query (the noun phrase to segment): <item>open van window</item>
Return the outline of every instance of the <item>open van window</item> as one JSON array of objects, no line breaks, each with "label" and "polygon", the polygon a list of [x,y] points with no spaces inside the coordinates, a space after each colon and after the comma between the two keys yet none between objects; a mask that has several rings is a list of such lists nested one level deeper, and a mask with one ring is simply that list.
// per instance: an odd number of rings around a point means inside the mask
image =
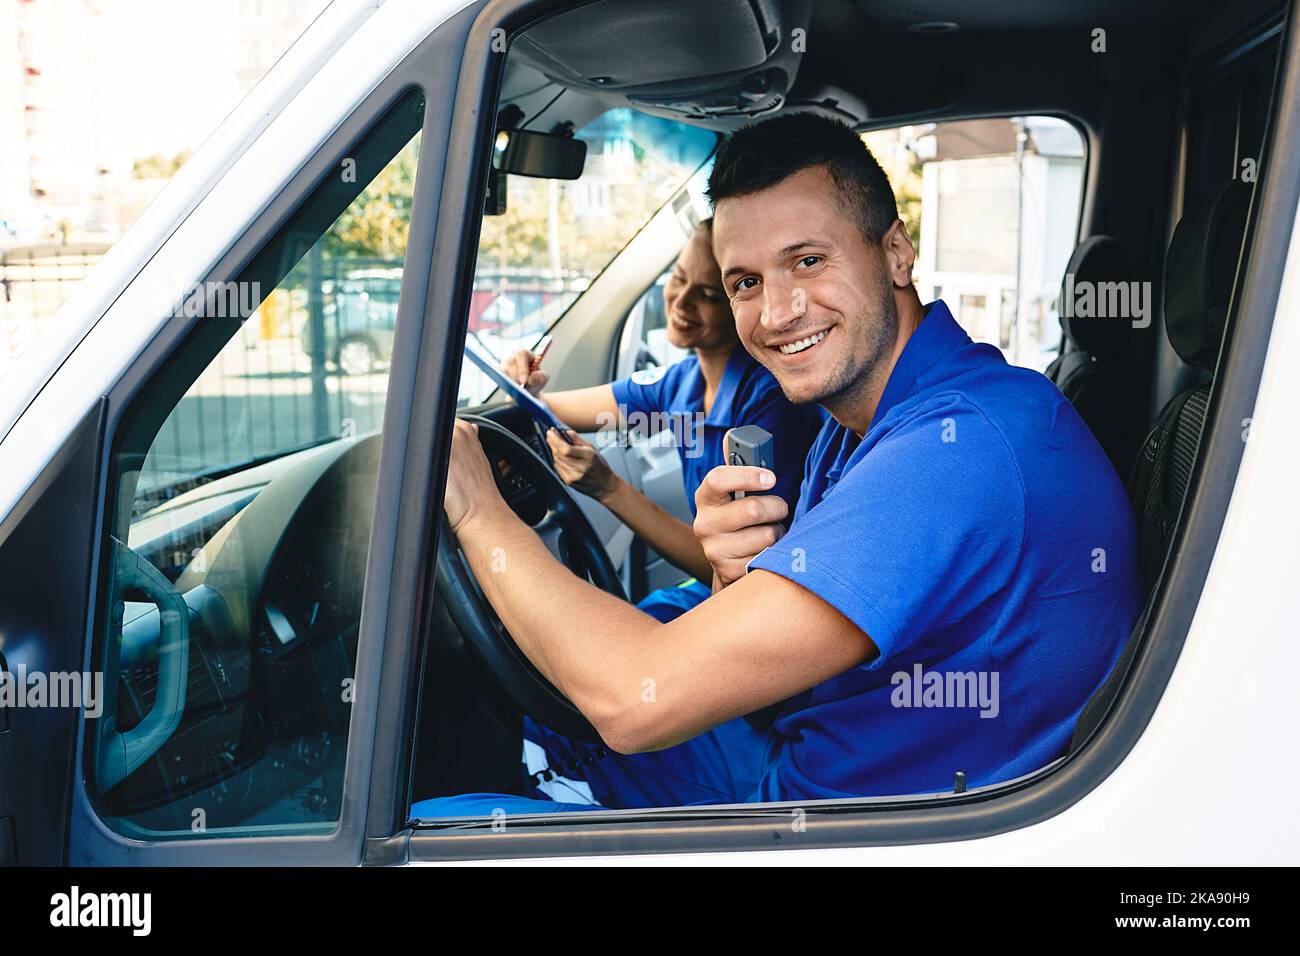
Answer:
[{"label": "open van window", "polygon": [[[717,141],[715,132],[623,108],[601,111],[573,134],[588,147],[582,177],[572,181],[509,176],[508,205],[504,215],[485,217],[479,240],[468,331],[487,353],[499,359],[518,349],[530,347],[550,328],[637,232],[707,162]],[[479,404],[495,389],[490,380],[471,363],[463,364],[458,401],[463,405]]]},{"label": "open van window", "polygon": [[1059,302],[1063,271],[1076,244],[1085,166],[1084,139],[1073,125],[1056,117],[1028,116],[939,122],[872,131],[862,136],[886,170],[918,254],[914,276],[923,301],[945,299],[958,322],[974,341],[995,345],[1011,363],[1044,371],[1060,349]]}]

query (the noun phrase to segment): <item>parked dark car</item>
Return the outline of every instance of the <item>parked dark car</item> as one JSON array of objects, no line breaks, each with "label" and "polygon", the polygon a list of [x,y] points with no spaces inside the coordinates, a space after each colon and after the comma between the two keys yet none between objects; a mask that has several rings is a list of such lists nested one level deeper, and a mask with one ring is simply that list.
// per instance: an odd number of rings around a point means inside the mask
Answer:
[{"label": "parked dark car", "polygon": [[[391,357],[400,285],[400,273],[394,274],[354,276],[339,280],[331,295],[328,291],[323,310],[325,339],[324,352],[326,360],[348,375],[368,374],[390,361]],[[301,324],[300,335],[304,351],[313,353],[312,325],[309,317]]]},{"label": "parked dark car", "polygon": [[[391,361],[401,270],[372,271],[333,281],[324,282],[326,300],[323,308],[325,339],[324,359],[346,375],[366,375]],[[541,291],[527,284],[503,292],[500,288],[476,289],[473,293],[469,328],[472,333],[494,332],[543,307],[561,294]],[[303,349],[310,355],[313,350],[310,317],[302,319],[299,331]],[[564,296],[564,306],[571,300],[572,296]]]}]

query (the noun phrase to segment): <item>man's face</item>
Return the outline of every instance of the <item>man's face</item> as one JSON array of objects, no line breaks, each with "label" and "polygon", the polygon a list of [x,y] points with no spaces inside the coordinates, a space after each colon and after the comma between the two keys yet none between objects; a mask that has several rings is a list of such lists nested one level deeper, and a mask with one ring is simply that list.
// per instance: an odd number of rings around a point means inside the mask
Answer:
[{"label": "man's face", "polygon": [[773,373],[788,399],[798,404],[819,403],[830,407],[838,397],[857,395],[887,363],[897,340],[899,323],[891,267],[881,244],[868,243],[856,223],[842,212],[833,180],[821,166],[800,171],[767,190],[718,202],[714,220],[714,248],[742,345]]},{"label": "man's face", "polygon": [[712,251],[708,229],[698,228],[681,253],[664,288],[664,299],[668,341],[677,348],[713,350],[735,347],[736,331],[730,308],[722,286],[720,272]]}]

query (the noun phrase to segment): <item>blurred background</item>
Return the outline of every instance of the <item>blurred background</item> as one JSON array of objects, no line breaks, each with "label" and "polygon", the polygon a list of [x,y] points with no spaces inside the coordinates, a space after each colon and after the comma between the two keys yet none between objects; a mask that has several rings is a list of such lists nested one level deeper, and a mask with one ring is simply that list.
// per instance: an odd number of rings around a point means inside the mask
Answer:
[{"label": "blurred background", "polygon": [[2,373],[179,168],[327,4],[327,0],[0,0],[0,369]]}]

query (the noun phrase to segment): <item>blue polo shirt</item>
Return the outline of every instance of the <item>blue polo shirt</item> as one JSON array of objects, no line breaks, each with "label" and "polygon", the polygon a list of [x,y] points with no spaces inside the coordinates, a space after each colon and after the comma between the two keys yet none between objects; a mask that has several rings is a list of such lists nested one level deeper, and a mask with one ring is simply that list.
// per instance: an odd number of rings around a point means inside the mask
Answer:
[{"label": "blue polo shirt", "polygon": [[754,800],[792,800],[950,791],[959,770],[972,788],[1004,781],[1034,770],[1063,755],[1082,707],[1115,664],[1141,607],[1134,521],[1123,487],[1107,458],[1068,401],[1040,373],[1007,364],[995,347],[973,344],[941,300],[930,305],[892,372],[871,425],[862,438],[829,420],[811,449],[790,532],[749,565],[783,576],[837,608],[875,642],[880,655],[783,703],[774,724],[766,773]]},{"label": "blue polo shirt", "polygon": [[637,415],[651,421],[656,414],[660,423],[674,429],[676,447],[681,460],[684,489],[691,514],[695,515],[695,492],[709,471],[724,463],[723,438],[727,429],[756,423],[774,435],[776,486],[772,493],[785,498],[792,514],[799,494],[808,449],[828,417],[818,405],[794,406],[786,399],[774,377],[739,344],[730,355],[709,414],[702,414],[705,385],[698,358],[693,355],[672,365],[643,370],[611,384],[624,421],[635,422]]}]

